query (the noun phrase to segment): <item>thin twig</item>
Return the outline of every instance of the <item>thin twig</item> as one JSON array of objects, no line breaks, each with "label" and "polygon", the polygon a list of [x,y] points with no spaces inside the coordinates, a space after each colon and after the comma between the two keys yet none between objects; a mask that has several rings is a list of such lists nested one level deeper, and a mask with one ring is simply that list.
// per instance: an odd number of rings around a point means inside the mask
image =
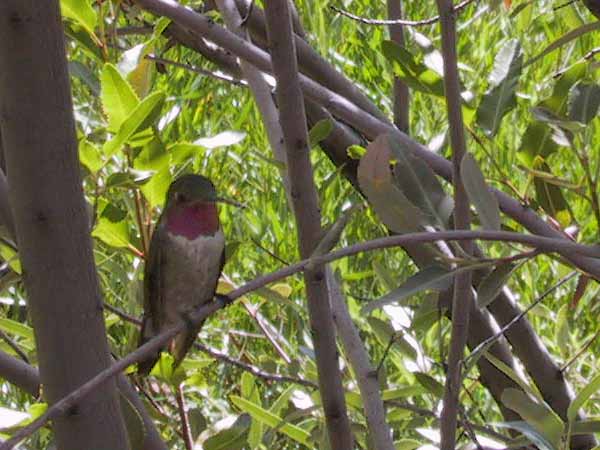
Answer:
[{"label": "thin twig", "polygon": [[[437,421],[441,420],[435,412],[423,408],[417,407],[411,404],[395,400],[390,400],[385,402],[388,405],[390,405],[405,409],[414,413],[420,415],[433,418]],[[501,434],[488,427],[471,423],[470,422],[470,426],[475,430],[479,431],[492,437],[496,439],[506,443],[510,442],[512,438]],[[461,420],[462,425],[463,420]]]},{"label": "thin twig", "polygon": [[145,58],[152,61],[163,64],[170,65],[177,67],[213,78],[220,81],[224,81],[231,84],[238,86],[242,86],[246,87],[248,83],[244,80],[240,80],[225,74],[221,74],[214,72],[192,65],[182,63],[172,60],[160,57],[153,55],[146,55]]},{"label": "thin twig", "polygon": [[194,347],[206,353],[214,358],[238,367],[253,374],[258,377],[269,381],[291,383],[301,385],[314,389],[318,388],[316,384],[308,380],[282,375],[270,373],[264,371],[258,367],[241,361],[231,357],[228,355],[217,351],[197,342]]},{"label": "thin twig", "polygon": [[571,365],[583,354],[600,335],[600,330],[598,330],[582,347],[579,351],[560,368],[560,372],[562,373],[566,372]]},{"label": "thin twig", "polygon": [[[377,26],[400,25],[415,27],[424,26],[433,24],[439,21],[439,15],[426,19],[416,21],[400,19],[388,20],[370,19],[359,16],[332,5],[330,8],[336,12],[344,16],[364,24]],[[456,13],[467,7],[470,4],[478,0],[464,0],[456,5],[453,10]]]},{"label": "thin twig", "polygon": [[7,344],[24,362],[29,364],[29,360],[27,356],[20,348],[14,340],[10,338],[11,337],[2,330],[0,330],[0,338],[6,342]]},{"label": "thin twig", "polygon": [[478,355],[480,349],[488,346],[504,335],[509,328],[510,328],[520,320],[530,311],[548,296],[548,295],[574,277],[578,273],[574,270],[557,283],[548,289],[535,300],[535,301],[519,314],[517,315],[503,327],[494,335],[486,339],[479,344],[464,361],[463,365],[468,366],[469,361],[474,355]]},{"label": "thin twig", "polygon": [[183,388],[183,382],[175,388],[175,395],[177,403],[177,407],[180,418],[181,419],[182,433],[183,440],[185,444],[186,450],[193,450],[194,446],[193,438],[192,437],[189,419],[186,409]]}]

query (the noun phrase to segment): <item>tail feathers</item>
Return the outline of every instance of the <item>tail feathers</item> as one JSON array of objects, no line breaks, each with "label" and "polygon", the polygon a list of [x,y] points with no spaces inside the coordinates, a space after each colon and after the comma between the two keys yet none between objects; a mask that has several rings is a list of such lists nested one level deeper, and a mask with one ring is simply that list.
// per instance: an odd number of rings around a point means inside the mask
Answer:
[{"label": "tail feathers", "polygon": [[[204,322],[197,326],[193,326],[190,322],[188,328],[174,338],[168,348],[174,359],[173,368],[178,367],[193,344]],[[145,359],[139,362],[137,368],[137,373],[141,375],[148,375],[154,366],[158,361],[160,357],[160,350],[150,355]],[[144,344],[155,335],[149,331],[150,325],[144,318],[138,347]]]},{"label": "tail feathers", "polygon": [[188,323],[188,329],[175,337],[170,348],[171,349],[171,353],[174,359],[173,367],[176,368],[182,361],[193,344],[204,322],[203,322],[198,326],[194,326],[190,323]]}]

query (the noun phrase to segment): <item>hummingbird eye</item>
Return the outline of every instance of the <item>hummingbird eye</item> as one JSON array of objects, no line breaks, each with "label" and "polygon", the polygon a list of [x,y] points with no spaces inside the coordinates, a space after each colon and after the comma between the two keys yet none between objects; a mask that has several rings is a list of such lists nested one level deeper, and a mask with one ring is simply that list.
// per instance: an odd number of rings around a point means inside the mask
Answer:
[{"label": "hummingbird eye", "polygon": [[175,195],[175,199],[176,201],[181,203],[186,201],[186,195],[180,192],[177,192]]}]

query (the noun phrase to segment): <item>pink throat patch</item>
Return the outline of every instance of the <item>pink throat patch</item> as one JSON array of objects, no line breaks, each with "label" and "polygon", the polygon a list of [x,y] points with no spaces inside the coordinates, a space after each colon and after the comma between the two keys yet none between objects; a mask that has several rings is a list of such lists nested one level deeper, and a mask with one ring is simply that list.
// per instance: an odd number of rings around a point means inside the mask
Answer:
[{"label": "pink throat patch", "polygon": [[167,211],[167,230],[173,234],[183,236],[192,241],[199,236],[213,236],[219,227],[219,221],[217,208],[215,203],[195,202],[195,203],[176,206]]}]

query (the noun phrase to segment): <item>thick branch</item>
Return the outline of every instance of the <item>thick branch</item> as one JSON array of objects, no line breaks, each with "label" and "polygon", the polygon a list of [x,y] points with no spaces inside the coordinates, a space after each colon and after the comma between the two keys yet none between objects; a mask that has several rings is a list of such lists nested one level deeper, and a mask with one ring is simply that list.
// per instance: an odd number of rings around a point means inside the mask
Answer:
[{"label": "thick branch", "polygon": [[[393,105],[394,123],[398,129],[410,135],[409,109],[410,103],[410,94],[408,86],[398,77],[394,75],[393,90]],[[405,43],[403,25],[395,23],[389,25],[389,29],[390,39],[398,45],[404,47]],[[387,0],[387,7],[389,19],[395,20],[402,19],[402,0]]]},{"label": "thick branch", "polygon": [[39,372],[33,367],[22,360],[0,351],[0,377],[5,379],[12,384],[13,384],[34,397],[38,397],[40,393],[40,385]]},{"label": "thick branch", "polygon": [[[276,92],[280,121],[287,157],[287,164],[293,207],[298,233],[300,252],[301,256],[306,257],[310,255],[319,241],[322,233],[320,212],[309,152],[307,124],[302,92],[300,88],[295,46],[288,0],[272,0],[266,4],[266,17],[269,46],[271,51],[273,72],[277,83]],[[353,438],[347,413],[335,337],[335,330],[330,305],[329,295],[323,265],[313,265],[304,272],[309,317],[319,379],[319,388],[324,410],[329,440],[332,450],[345,450],[353,447]]]},{"label": "thick branch", "polygon": [[[51,405],[110,365],[110,356],[102,314],[99,288],[95,267],[81,180],[64,38],[58,0],[41,2],[34,0],[3,0],[0,6],[0,124],[10,191],[10,199],[28,299],[28,306],[34,330],[44,397]],[[129,445],[120,407],[115,380],[93,394],[78,410],[57,420],[53,428],[58,446],[62,449],[128,449]]]}]

